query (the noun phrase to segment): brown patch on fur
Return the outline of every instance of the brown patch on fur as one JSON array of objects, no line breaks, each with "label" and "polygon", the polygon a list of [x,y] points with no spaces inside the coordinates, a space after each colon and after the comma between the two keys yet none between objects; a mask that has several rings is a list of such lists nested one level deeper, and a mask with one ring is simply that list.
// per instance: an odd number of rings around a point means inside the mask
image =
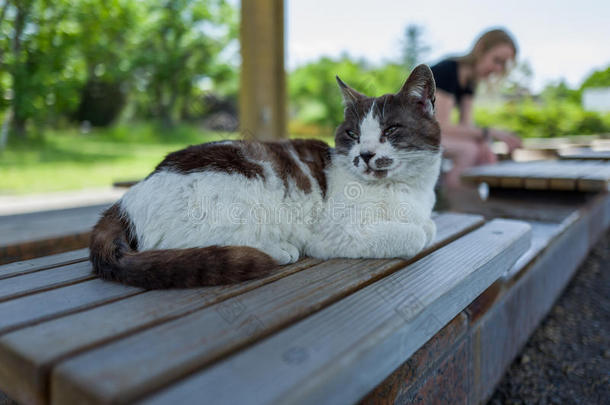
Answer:
[{"label": "brown patch on fur", "polygon": [[201,248],[156,250],[136,252],[137,242],[131,232],[132,227],[129,219],[122,211],[118,203],[107,209],[93,230],[90,245],[90,257],[94,272],[102,278],[148,289],[169,288],[182,288],[228,284],[261,277],[269,273],[277,264],[271,257],[259,250],[244,246],[230,246],[226,247],[212,246]]},{"label": "brown patch on fur", "polygon": [[331,162],[330,151],[330,147],[325,142],[317,140],[304,140],[299,139],[290,141],[296,151],[299,159],[307,165],[313,178],[316,180],[323,196],[326,196],[327,187],[327,183],[325,170]]},{"label": "brown patch on fur", "polygon": [[192,146],[185,149],[168,154],[164,160],[157,166],[153,174],[164,169],[181,173],[190,173],[209,170],[230,173],[238,173],[250,179],[259,177],[264,179],[264,174],[263,167],[246,159],[243,151],[241,142],[238,141],[230,143],[210,143]]},{"label": "brown patch on fur", "polygon": [[298,188],[306,193],[310,193],[312,188],[310,180],[297,164],[294,160],[288,149],[290,147],[290,143],[286,142],[278,143],[269,142],[264,144],[268,152],[267,156],[273,167],[276,174],[283,182],[286,190],[288,190],[288,179],[292,178]]}]

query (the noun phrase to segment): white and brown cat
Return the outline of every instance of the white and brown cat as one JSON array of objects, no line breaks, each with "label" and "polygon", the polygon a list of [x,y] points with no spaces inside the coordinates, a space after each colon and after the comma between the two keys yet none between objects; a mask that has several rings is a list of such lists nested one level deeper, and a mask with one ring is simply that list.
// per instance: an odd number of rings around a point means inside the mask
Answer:
[{"label": "white and brown cat", "polygon": [[434,117],[434,80],[429,67],[420,64],[411,74],[399,92],[375,98],[366,96],[349,87],[337,78],[345,103],[345,119],[336,131],[334,149],[319,140],[293,140],[269,143],[242,141],[223,141],[194,146],[169,154],[148,177],[131,188],[119,201],[106,211],[93,230],[90,246],[90,257],[94,270],[100,277],[150,289],[227,284],[263,276],[277,266],[295,262],[302,256],[321,258],[385,258],[414,256],[434,238],[435,226],[430,217],[435,200],[434,188],[440,165],[440,128]]}]

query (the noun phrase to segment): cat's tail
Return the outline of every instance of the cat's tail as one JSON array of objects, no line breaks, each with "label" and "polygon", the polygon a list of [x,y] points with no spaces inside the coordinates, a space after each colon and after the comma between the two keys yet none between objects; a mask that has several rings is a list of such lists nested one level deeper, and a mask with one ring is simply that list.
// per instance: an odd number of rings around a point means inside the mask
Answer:
[{"label": "cat's tail", "polygon": [[148,289],[175,288],[182,288],[229,284],[261,277],[267,274],[276,266],[276,262],[267,254],[254,248],[243,246],[212,246],[200,248],[154,250],[138,252],[136,239],[129,219],[117,203],[104,212],[101,218],[93,229],[90,241],[90,257],[94,272],[102,278]]}]

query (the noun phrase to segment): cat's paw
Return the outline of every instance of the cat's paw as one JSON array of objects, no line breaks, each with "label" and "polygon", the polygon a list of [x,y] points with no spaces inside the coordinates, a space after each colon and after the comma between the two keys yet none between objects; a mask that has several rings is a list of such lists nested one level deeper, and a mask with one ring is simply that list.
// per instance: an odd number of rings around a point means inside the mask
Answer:
[{"label": "cat's paw", "polygon": [[412,225],[407,232],[402,235],[402,243],[401,250],[403,253],[403,257],[412,257],[416,255],[424,249],[427,244],[428,236],[423,227]]},{"label": "cat's paw", "polygon": [[423,228],[424,231],[426,236],[426,241],[425,246],[427,246],[431,245],[434,240],[436,236],[436,225],[434,221],[433,220],[429,220],[424,223]]},{"label": "cat's paw", "polygon": [[261,250],[268,254],[280,265],[284,265],[297,262],[300,256],[300,253],[298,248],[291,244],[286,242],[281,242],[277,244]]}]

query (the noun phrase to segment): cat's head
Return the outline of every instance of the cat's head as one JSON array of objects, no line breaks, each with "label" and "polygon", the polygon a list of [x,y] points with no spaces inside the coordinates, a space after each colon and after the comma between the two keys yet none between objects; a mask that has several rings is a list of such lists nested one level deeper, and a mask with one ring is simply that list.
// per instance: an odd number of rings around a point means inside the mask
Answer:
[{"label": "cat's head", "polygon": [[366,181],[373,181],[377,179],[391,179],[400,180],[403,176],[412,175],[413,170],[421,169],[428,162],[437,162],[440,151],[440,127],[434,116],[435,84],[431,70],[425,65],[419,65],[412,72],[400,90],[395,94],[387,94],[380,97],[368,97],[349,87],[337,77],[337,81],[341,90],[345,104],[344,121],[337,129],[335,139],[337,159],[355,176]]}]

